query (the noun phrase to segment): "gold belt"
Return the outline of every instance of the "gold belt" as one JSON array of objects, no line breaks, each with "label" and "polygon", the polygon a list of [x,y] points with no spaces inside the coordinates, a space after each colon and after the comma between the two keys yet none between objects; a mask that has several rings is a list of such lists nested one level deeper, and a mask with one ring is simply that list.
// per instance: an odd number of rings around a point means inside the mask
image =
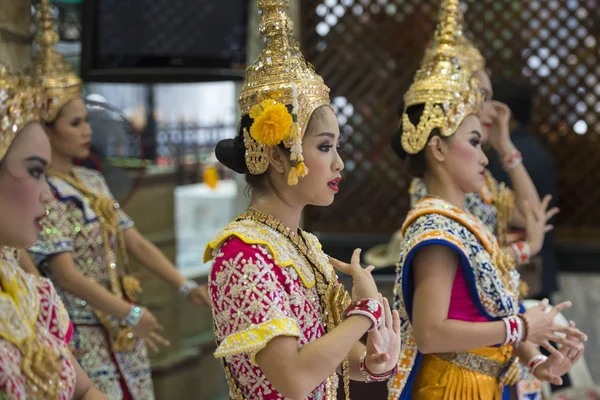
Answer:
[{"label": "gold belt", "polygon": [[[518,363],[518,358],[513,358],[504,364],[479,355],[467,352],[453,352],[451,353],[436,353],[435,355],[441,359],[462,368],[478,373],[484,374],[495,378],[500,379],[501,383],[505,385],[512,385],[519,381],[520,374],[520,367]],[[515,371],[517,367],[519,371]]]}]

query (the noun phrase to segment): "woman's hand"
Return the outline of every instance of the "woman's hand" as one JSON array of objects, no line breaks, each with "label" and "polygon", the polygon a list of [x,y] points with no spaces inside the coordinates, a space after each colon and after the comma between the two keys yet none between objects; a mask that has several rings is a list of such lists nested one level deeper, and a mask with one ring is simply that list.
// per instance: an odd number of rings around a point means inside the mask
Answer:
[{"label": "woman's hand", "polygon": [[134,333],[145,341],[148,346],[155,352],[159,352],[159,348],[158,345],[166,346],[170,346],[170,342],[158,333],[156,332],[164,330],[163,326],[159,324],[156,318],[148,309],[142,307],[142,315],[140,321],[133,329]]},{"label": "woman's hand", "polygon": [[379,293],[379,300],[383,306],[384,310],[382,314],[383,321],[377,330],[368,333],[366,346],[367,350],[365,361],[368,370],[374,374],[384,374],[392,370],[398,362],[401,349],[400,324],[400,318],[397,310],[392,311],[388,300]]},{"label": "woman's hand", "polygon": [[[584,350],[584,346],[575,335],[568,335],[566,340],[573,345],[569,346],[564,346],[558,351],[551,354],[549,358],[535,370],[534,375],[537,378],[542,381],[547,381],[557,386],[563,384],[562,376],[569,372],[573,366],[579,361],[583,355]],[[569,327],[575,329],[576,325],[573,321],[570,320]]]},{"label": "woman's hand", "polygon": [[374,266],[369,266],[363,269],[360,263],[360,257],[361,249],[354,249],[350,265],[333,258],[330,258],[331,265],[337,270],[351,276],[353,280],[352,297],[353,302],[368,298],[375,299],[379,299],[379,293],[371,272],[374,268]]},{"label": "woman's hand", "polygon": [[[587,336],[577,328],[569,326],[567,327],[559,325],[554,322],[557,314],[573,305],[569,301],[558,304],[548,311],[549,303],[545,298],[538,306],[530,308],[525,312],[524,316],[528,324],[528,332],[527,341],[543,347],[551,354],[559,352],[549,342],[554,342],[561,345],[566,348],[577,346],[570,338],[575,338],[582,341],[587,341]],[[560,337],[557,333],[567,334],[567,338]]]}]

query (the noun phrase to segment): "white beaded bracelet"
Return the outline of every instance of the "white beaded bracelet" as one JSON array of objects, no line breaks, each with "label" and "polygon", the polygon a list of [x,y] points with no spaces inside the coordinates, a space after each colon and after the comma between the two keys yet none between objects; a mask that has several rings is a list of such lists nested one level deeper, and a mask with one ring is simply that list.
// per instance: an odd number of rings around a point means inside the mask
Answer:
[{"label": "white beaded bracelet", "polygon": [[184,298],[187,299],[189,296],[190,292],[199,286],[196,282],[192,281],[187,281],[181,285],[178,289],[178,293]]},{"label": "white beaded bracelet", "polygon": [[143,310],[138,306],[137,307],[134,303],[130,306],[130,310],[129,312],[122,320],[123,324],[124,324],[129,327],[134,327],[138,325],[141,319],[143,314]]}]

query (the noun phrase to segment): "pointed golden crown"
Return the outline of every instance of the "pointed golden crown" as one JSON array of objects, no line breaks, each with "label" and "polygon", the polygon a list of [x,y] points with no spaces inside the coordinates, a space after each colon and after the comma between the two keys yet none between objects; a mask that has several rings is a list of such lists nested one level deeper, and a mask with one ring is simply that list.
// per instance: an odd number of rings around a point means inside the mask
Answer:
[{"label": "pointed golden crown", "polygon": [[5,66],[0,64],[0,160],[3,159],[10,146],[21,129],[31,122],[42,120],[42,114],[46,107],[46,100],[42,87],[34,85],[33,81],[30,77],[26,76],[10,74]]},{"label": "pointed golden crown", "polygon": [[[456,42],[457,50],[456,56],[460,65],[472,74],[477,71],[485,69],[486,61],[482,54],[477,48],[473,42],[468,39],[462,29],[464,24],[464,15],[459,9],[457,13],[457,21],[459,29]],[[426,50],[423,61],[423,63],[432,58],[436,53],[438,44],[435,36],[431,44]],[[440,18],[444,17],[440,13]]]},{"label": "pointed golden crown", "polygon": [[265,46],[255,62],[247,68],[247,75],[239,99],[242,116],[248,114],[253,106],[268,98],[282,104],[293,105],[293,92],[292,85],[296,84],[299,107],[298,114],[298,128],[302,136],[313,111],[321,106],[330,104],[329,89],[325,84],[321,76],[316,73],[312,65],[305,60],[298,45],[293,36],[293,24],[286,12],[290,0],[258,0],[258,7],[263,16],[259,27],[261,35],[265,41]]},{"label": "pointed golden crown", "polygon": [[[305,60],[300,50],[300,45],[293,39],[293,24],[286,12],[290,0],[258,0],[258,7],[263,16],[259,28],[266,45],[255,62],[247,68],[247,75],[238,101],[242,115],[249,115],[254,121],[250,131],[244,133],[244,142],[246,149],[246,163],[250,172],[255,175],[263,174],[269,166],[264,153],[266,147],[282,143],[291,149],[292,169],[287,183],[296,184],[299,178],[304,176],[308,173],[302,154],[301,142],[312,113],[318,108],[330,104],[329,89],[310,63]],[[291,117],[285,115],[284,106],[293,106]]]},{"label": "pointed golden crown", "polygon": [[468,39],[464,34],[463,31],[459,37],[458,44],[458,50],[457,57],[460,64],[472,74],[477,71],[484,70],[486,66],[486,61],[482,54],[478,49],[473,42]]},{"label": "pointed golden crown", "polygon": [[36,73],[41,81],[48,100],[48,108],[45,119],[46,122],[53,122],[64,105],[71,101],[80,97],[82,89],[82,81],[72,70],[62,55],[57,52],[54,47],[59,40],[59,36],[55,29],[55,23],[50,10],[49,4],[49,0],[40,0],[37,12],[37,34],[35,40],[39,47],[38,53],[35,62]]},{"label": "pointed golden crown", "polygon": [[[458,41],[461,34],[461,16],[458,0],[442,0],[438,23],[432,45],[424,58],[411,86],[404,97],[405,112],[402,118],[402,147],[408,154],[416,154],[424,148],[433,129],[439,129],[443,136],[452,136],[467,115],[479,112],[483,103],[483,97],[479,91],[479,82],[471,77],[471,72],[459,63],[459,54]],[[423,113],[416,126],[410,121],[405,109],[415,105],[424,105]]]}]

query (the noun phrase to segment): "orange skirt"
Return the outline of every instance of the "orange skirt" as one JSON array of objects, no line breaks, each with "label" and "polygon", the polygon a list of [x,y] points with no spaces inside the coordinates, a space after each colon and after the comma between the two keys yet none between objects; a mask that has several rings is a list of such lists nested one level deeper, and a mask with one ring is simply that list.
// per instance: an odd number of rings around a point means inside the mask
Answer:
[{"label": "orange skirt", "polygon": [[[413,388],[412,393],[413,400],[502,400],[502,391],[497,378],[460,367],[433,354],[428,354],[423,356]],[[500,347],[490,347],[478,349],[469,352],[503,364],[510,360],[512,353],[512,346],[504,346]]]}]

